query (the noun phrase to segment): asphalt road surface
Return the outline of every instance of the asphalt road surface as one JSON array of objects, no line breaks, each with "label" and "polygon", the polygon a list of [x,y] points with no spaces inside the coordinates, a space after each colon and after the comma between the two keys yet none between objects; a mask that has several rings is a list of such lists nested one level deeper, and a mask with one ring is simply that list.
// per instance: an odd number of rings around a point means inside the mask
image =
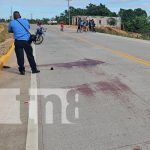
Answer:
[{"label": "asphalt road surface", "polygon": [[[131,150],[138,145],[143,150],[150,150],[150,61],[150,42],[97,33],[77,33],[72,29],[66,29],[62,33],[58,26],[46,26],[47,30],[44,41],[41,45],[33,46],[36,56],[37,64],[42,73],[32,76],[27,62],[26,67],[27,72],[25,76],[21,76],[17,74],[17,67],[14,56],[9,63],[11,69],[5,69],[0,74],[0,88],[21,88],[21,95],[19,99],[21,106],[20,110],[22,125],[0,125],[0,137],[4,137],[0,141],[0,150],[26,150],[36,149],[41,150]],[[28,94],[29,88],[37,89],[38,96],[33,97]],[[32,106],[30,101],[33,100],[37,101],[38,111],[36,112],[36,107]],[[32,122],[33,117],[37,118],[38,123],[37,125]],[[64,108],[66,103],[68,103],[68,107]],[[3,113],[2,117],[6,117]]]}]

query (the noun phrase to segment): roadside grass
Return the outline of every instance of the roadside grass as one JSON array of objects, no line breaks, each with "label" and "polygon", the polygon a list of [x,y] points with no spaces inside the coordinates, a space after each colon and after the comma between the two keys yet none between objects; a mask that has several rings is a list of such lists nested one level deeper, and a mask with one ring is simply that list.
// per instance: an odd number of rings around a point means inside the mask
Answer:
[{"label": "roadside grass", "polygon": [[0,29],[4,28],[4,31],[3,29],[1,33],[0,31],[0,43],[4,42],[4,41],[10,37],[10,35],[7,30],[7,25],[5,24],[0,24]]},{"label": "roadside grass", "polygon": [[8,33],[7,24],[1,23],[0,24],[0,57],[6,54],[8,51],[13,41],[12,36],[12,34]]},{"label": "roadside grass", "polygon": [[0,24],[0,32],[3,30],[3,26],[4,25]]},{"label": "roadside grass", "polygon": [[142,39],[149,40],[150,40],[150,33],[148,34],[144,34],[142,35]]},{"label": "roadside grass", "polygon": [[115,31],[102,28],[96,28],[96,31],[100,33],[104,33],[109,34],[120,36],[132,38],[141,39],[146,40],[150,40],[150,34],[144,34],[132,33],[128,32],[124,33],[122,33],[126,31],[119,32],[115,32]]}]

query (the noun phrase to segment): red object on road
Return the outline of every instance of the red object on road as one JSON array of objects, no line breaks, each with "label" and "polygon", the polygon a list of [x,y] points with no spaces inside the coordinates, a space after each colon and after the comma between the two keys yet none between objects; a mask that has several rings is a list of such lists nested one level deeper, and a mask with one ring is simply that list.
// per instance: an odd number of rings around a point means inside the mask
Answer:
[{"label": "red object on road", "polygon": [[61,30],[62,31],[64,31],[64,22],[62,21],[60,22]]}]

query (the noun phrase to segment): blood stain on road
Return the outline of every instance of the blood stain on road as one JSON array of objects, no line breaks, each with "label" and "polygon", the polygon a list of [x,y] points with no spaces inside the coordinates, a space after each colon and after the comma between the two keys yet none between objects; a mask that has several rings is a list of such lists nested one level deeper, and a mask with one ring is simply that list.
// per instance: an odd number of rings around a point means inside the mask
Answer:
[{"label": "blood stain on road", "polygon": [[91,83],[86,83],[84,84],[71,87],[67,87],[67,88],[71,88],[77,90],[75,91],[79,91],[82,95],[89,96],[93,96],[97,93],[102,92],[106,94],[111,94],[115,96],[119,96],[125,92],[131,92],[130,88],[119,80],[120,79],[113,79],[111,80],[106,81],[102,81]]},{"label": "blood stain on road", "polygon": [[89,59],[85,59],[77,61],[73,62],[61,63],[50,64],[46,64],[38,65],[38,67],[52,67],[50,66],[57,67],[61,67],[65,68],[70,69],[74,67],[86,68],[87,67],[93,67],[97,65],[99,65],[105,63],[105,62],[97,60]]},{"label": "blood stain on road", "polygon": [[96,90],[99,90],[105,93],[110,93],[117,96],[121,95],[122,92],[125,92],[130,91],[130,88],[119,80],[117,79],[113,79],[109,81],[102,81],[95,83],[96,87]]},{"label": "blood stain on road", "polygon": [[94,92],[96,92],[89,86],[91,85],[86,84],[82,84],[84,85],[77,86],[76,89],[78,91],[82,94],[88,96],[94,96]]},{"label": "blood stain on road", "polygon": [[138,146],[137,145],[134,149],[133,147],[133,150],[142,150],[142,148]]}]

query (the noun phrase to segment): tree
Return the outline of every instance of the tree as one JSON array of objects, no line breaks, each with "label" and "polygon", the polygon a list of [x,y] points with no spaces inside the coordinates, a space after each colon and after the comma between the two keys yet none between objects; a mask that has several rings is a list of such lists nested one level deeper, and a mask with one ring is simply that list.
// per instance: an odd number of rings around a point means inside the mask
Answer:
[{"label": "tree", "polygon": [[115,12],[111,12],[106,6],[102,4],[98,5],[98,6],[93,4],[89,4],[86,8],[87,10],[86,11],[86,15],[97,16],[115,16],[113,17],[117,16]]},{"label": "tree", "polygon": [[37,20],[33,19],[31,19],[28,21],[32,24],[36,24],[37,22]]},{"label": "tree", "polygon": [[146,17],[142,16],[135,16],[134,21],[133,19],[133,24],[134,28],[133,32],[144,33],[145,31],[145,27],[148,26],[148,22]]},{"label": "tree", "polygon": [[130,9],[126,10],[124,9],[120,9],[119,14],[120,18],[121,17],[123,29],[130,32],[145,33],[149,27],[150,25],[150,23],[149,23],[146,11],[141,9],[142,8],[139,8],[134,10]]},{"label": "tree", "polygon": [[49,18],[43,18],[42,21],[43,24],[48,24]]},{"label": "tree", "polygon": [[150,23],[150,15],[148,18],[148,22]]},{"label": "tree", "polygon": [[1,20],[0,18],[0,22],[7,22],[7,19],[6,21],[3,17]]},{"label": "tree", "polygon": [[134,10],[135,17],[136,16],[142,16],[147,17],[147,15],[146,11],[141,9],[142,8],[138,8]]},{"label": "tree", "polygon": [[[147,14],[146,11],[140,8],[134,9],[120,9],[119,13],[117,15],[116,13],[111,11],[104,5],[100,3],[101,4],[97,5],[90,3],[85,9],[70,7],[71,17],[72,19],[72,16],[77,16],[81,15],[86,16],[104,16],[113,17],[107,21],[109,25],[114,25],[116,24],[116,20],[112,18],[115,17],[120,16],[122,21],[122,28],[125,30],[130,32],[145,33],[150,31],[150,18]],[[64,12],[59,15],[61,16],[56,16],[55,19],[59,22],[63,20],[67,25],[68,23],[68,10],[65,10]]]},{"label": "tree", "polygon": [[[71,17],[72,19],[72,16],[79,16],[79,15],[83,16],[81,15],[86,16],[106,16],[115,17],[118,15],[114,12],[111,12],[105,5],[101,4],[97,5],[93,4],[89,4],[85,9],[70,7]],[[64,12],[59,15],[61,16],[56,16],[55,18],[59,23],[62,19],[67,25],[68,23],[68,10],[65,10]]]},{"label": "tree", "polygon": [[132,33],[133,29],[133,24],[132,26],[133,22],[132,24],[134,17],[135,17],[134,12],[132,9],[124,10],[126,9],[120,9],[119,14],[120,18],[121,17],[123,29],[129,31],[131,31]]}]

